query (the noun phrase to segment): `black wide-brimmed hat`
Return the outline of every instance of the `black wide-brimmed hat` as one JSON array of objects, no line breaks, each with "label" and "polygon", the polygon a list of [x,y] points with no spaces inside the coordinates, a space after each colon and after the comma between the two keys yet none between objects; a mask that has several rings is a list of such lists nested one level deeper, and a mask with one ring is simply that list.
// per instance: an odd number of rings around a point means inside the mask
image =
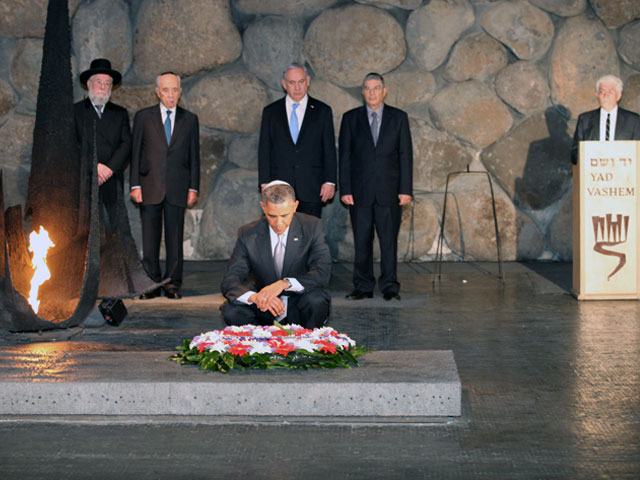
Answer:
[{"label": "black wide-brimmed hat", "polygon": [[99,74],[106,74],[112,77],[114,86],[120,83],[122,77],[119,72],[111,68],[111,63],[109,60],[100,58],[102,59],[95,59],[91,62],[90,69],[85,71],[81,73],[80,78],[81,84],[86,86],[87,81],[92,75]]}]

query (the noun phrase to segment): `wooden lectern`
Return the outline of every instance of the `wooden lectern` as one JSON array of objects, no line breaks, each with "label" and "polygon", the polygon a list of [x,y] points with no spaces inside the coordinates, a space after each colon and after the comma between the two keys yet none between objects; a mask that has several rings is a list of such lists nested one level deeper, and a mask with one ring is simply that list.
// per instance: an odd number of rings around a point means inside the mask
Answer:
[{"label": "wooden lectern", "polygon": [[621,299],[640,299],[640,269],[638,263],[640,259],[640,165],[640,141],[582,141],[579,147],[579,162],[573,169],[573,284],[572,293],[578,300]]}]

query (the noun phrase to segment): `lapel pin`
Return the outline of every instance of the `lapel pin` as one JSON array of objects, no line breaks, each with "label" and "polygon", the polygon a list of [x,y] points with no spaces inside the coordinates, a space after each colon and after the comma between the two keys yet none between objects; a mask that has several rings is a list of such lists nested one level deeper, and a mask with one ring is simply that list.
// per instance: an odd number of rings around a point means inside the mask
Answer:
[{"label": "lapel pin", "polygon": [[295,242],[296,242],[300,239],[298,237],[294,237],[293,240]]}]

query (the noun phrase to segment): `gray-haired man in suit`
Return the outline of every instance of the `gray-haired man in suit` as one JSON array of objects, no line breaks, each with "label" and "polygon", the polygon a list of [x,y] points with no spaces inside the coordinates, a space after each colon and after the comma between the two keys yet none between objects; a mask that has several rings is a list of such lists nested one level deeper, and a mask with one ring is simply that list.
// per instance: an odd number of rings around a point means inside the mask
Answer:
[{"label": "gray-haired man in suit", "polygon": [[572,164],[577,164],[579,144],[580,141],[640,140],[640,115],[618,107],[618,103],[622,97],[623,83],[621,79],[613,75],[605,75],[596,81],[596,95],[601,108],[584,113],[579,116],[574,136],[571,153]]},{"label": "gray-haired man in suit", "polygon": [[[132,200],[140,205],[143,242],[143,265],[150,278],[159,284],[164,278],[169,280],[164,289],[167,298],[181,299],[180,289],[182,281],[183,259],[183,229],[185,208],[196,203],[198,194],[200,170],[199,137],[199,123],[196,115],[178,106],[181,93],[180,77],[171,71],[157,76],[155,92],[161,103],[136,112],[134,120],[130,180]],[[160,272],[159,255],[163,218],[164,223],[166,254],[166,268],[164,276]],[[143,295],[143,299],[152,298],[161,294],[160,289]]]}]

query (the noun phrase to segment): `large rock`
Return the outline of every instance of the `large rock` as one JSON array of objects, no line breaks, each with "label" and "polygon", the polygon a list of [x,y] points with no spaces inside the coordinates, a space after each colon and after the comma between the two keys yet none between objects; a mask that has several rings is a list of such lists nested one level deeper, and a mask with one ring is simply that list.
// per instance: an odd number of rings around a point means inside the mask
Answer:
[{"label": "large rock", "polygon": [[413,145],[413,188],[418,191],[439,192],[444,190],[448,173],[456,171],[463,171],[473,160],[472,152],[468,148],[464,147],[451,135],[433,128],[426,121],[410,117],[410,127]]},{"label": "large rock", "polygon": [[316,14],[326,9],[335,4],[337,0],[233,0],[233,3],[238,10],[244,13],[263,15],[271,15],[294,16],[304,17]]},{"label": "large rock", "polygon": [[408,18],[406,29],[406,36],[410,54],[420,68],[430,71],[435,69],[444,62],[452,45],[456,42],[461,34],[474,23],[475,17],[472,7],[467,0],[433,0],[427,4],[413,11]]},{"label": "large rock", "polygon": [[[442,212],[440,204],[434,199],[434,195],[416,194],[411,204],[403,207],[402,220],[398,237],[398,261],[427,260],[430,251],[439,233],[439,223]],[[379,245],[374,251],[379,259]]]},{"label": "large rock", "polygon": [[5,79],[0,78],[0,122],[5,115],[13,109],[16,105],[18,100],[16,95],[13,89],[9,83]]},{"label": "large rock", "polygon": [[20,105],[24,110],[31,111],[35,111],[36,106],[38,89],[42,59],[42,49],[43,43],[42,39],[26,38],[17,42],[11,62],[10,73],[11,82],[18,93],[20,98]]},{"label": "large rock", "polygon": [[587,0],[529,0],[530,3],[542,9],[563,17],[575,16],[580,14],[584,11]]},{"label": "large rock", "polygon": [[510,129],[513,121],[508,109],[486,85],[476,80],[471,80],[466,82],[448,85],[433,98],[430,105],[433,119],[438,127],[480,148],[484,148],[494,142]]},{"label": "large rock", "polygon": [[543,110],[547,107],[549,101],[550,89],[544,73],[538,65],[534,63],[524,62],[516,62],[509,65],[498,73],[495,79],[495,88],[496,92],[500,98],[516,110],[525,115],[530,115]]},{"label": "large rock", "polygon": [[314,71],[337,85],[349,87],[360,85],[365,75],[372,71],[386,73],[402,63],[406,55],[406,49],[403,30],[399,23],[389,14],[375,7],[360,5],[350,5],[345,7],[327,10],[318,16],[309,27],[304,40],[304,52]]},{"label": "large rock", "polygon": [[247,68],[270,87],[276,89],[281,89],[282,72],[292,62],[303,63],[302,45],[303,41],[303,25],[301,21],[296,19],[272,16],[261,18],[251,23],[244,33],[243,38],[244,47],[243,52],[243,60]]},{"label": "large rock", "polygon": [[584,16],[580,16],[568,19],[557,35],[552,52],[550,74],[550,81],[553,104],[565,106],[570,112],[572,118],[576,118],[580,113],[597,108],[598,104],[595,94],[595,84],[598,78],[606,74],[619,74],[617,55],[611,35],[601,22],[595,20],[591,20]]},{"label": "large rock", "polygon": [[356,98],[341,88],[327,81],[317,78],[315,78],[311,83],[309,91],[310,95],[326,103],[331,106],[332,110],[336,142],[339,134],[340,124],[343,114],[347,111],[362,105],[362,100]]},{"label": "large rock", "polygon": [[[456,256],[464,260],[487,261],[494,261],[498,259],[494,221],[490,190],[487,177],[483,175],[464,175],[458,177],[450,183],[446,205],[445,238],[447,245]],[[516,209],[505,193],[494,185],[495,203],[502,250],[502,259],[506,261],[534,259],[541,255],[544,249],[544,240],[542,234],[531,218]]]},{"label": "large rock", "polygon": [[613,29],[623,25],[639,17],[640,17],[640,3],[636,0],[588,0],[597,15],[605,24],[609,28]]},{"label": "large rock", "polygon": [[548,50],[552,42],[554,34],[554,26],[549,16],[543,11],[533,6],[525,0],[518,0],[511,2],[505,2],[490,7],[484,11],[480,19],[481,25],[487,32],[510,48],[518,58],[525,60],[533,60],[541,58]]},{"label": "large rock", "polygon": [[4,197],[5,208],[15,205],[25,203],[30,169],[33,132],[36,117],[13,113],[8,116],[7,120],[0,128],[0,145],[2,149],[2,162]]},{"label": "large rock", "polygon": [[623,95],[620,104],[621,107],[640,114],[640,73],[629,77],[624,84]]},{"label": "large rock", "polygon": [[188,104],[191,110],[199,116],[200,124],[204,126],[236,132],[248,133],[258,131],[260,126],[262,109],[270,101],[263,84],[253,75],[244,71],[225,71],[224,73],[204,77],[195,84],[188,93]]},{"label": "large rock", "polygon": [[73,19],[72,29],[73,47],[81,71],[88,69],[92,60],[96,58],[106,58],[110,60],[113,68],[124,75],[130,68],[133,57],[132,24],[131,26],[129,7],[121,0],[96,0],[90,3],[85,3],[80,6]]},{"label": "large rock", "polygon": [[233,169],[222,173],[215,185],[215,189],[208,197],[205,204],[200,226],[200,235],[198,240],[197,253],[201,258],[214,259],[224,259],[229,258],[235,244],[238,228],[243,225],[259,218],[262,213],[259,205],[258,178],[257,170]]},{"label": "large rock", "polygon": [[[48,0],[3,0],[0,3],[0,36],[13,37],[43,37],[46,20],[47,8]],[[76,9],[80,0],[68,0],[70,17]]]},{"label": "large rock", "polygon": [[369,4],[381,8],[390,9],[396,7],[407,10],[412,10],[418,7],[422,4],[422,0],[354,0],[358,3],[365,4]]},{"label": "large rock", "polygon": [[455,46],[449,58],[445,71],[445,77],[450,80],[456,82],[472,79],[483,79],[496,73],[506,66],[508,62],[508,56],[504,47],[496,40],[483,33],[473,33],[462,38]]},{"label": "large rock", "polygon": [[573,232],[572,217],[573,219],[572,204],[572,191],[570,189],[562,200],[559,210],[551,221],[548,227],[549,247],[554,256],[554,259],[562,261],[572,261]]},{"label": "large rock", "polygon": [[549,108],[546,112],[535,115],[527,119],[507,135],[483,151],[481,158],[488,171],[490,171],[516,203],[530,209],[537,210],[543,209],[552,204],[562,197],[571,184],[571,172],[570,151],[572,140],[567,128],[567,122],[555,108]]},{"label": "large rock", "polygon": [[404,108],[412,104],[428,102],[432,97],[436,89],[436,83],[434,77],[431,73],[418,70],[414,68],[402,67],[384,76],[385,82],[388,92],[385,101],[387,104],[400,108]]},{"label": "large rock", "polygon": [[229,144],[228,153],[229,160],[236,166],[242,168],[254,170],[257,170],[258,166],[258,150],[259,134],[254,134],[252,135],[235,135]]},{"label": "large rock", "polygon": [[636,21],[627,25],[621,30],[618,48],[618,51],[623,60],[638,70],[640,70],[640,21]]},{"label": "large rock", "polygon": [[[143,108],[160,103],[155,93],[155,83],[142,86],[122,85],[112,90],[111,101],[127,109],[130,117],[131,126],[133,126],[133,119],[136,112]],[[184,103],[181,99],[180,105],[184,107]]]},{"label": "large rock", "polygon": [[195,206],[196,209],[204,206],[207,197],[211,191],[216,177],[225,159],[226,149],[226,137],[216,132],[209,132],[202,130],[200,132],[200,186],[198,200]]},{"label": "large rock", "polygon": [[161,0],[145,0],[139,9],[134,51],[136,72],[143,81],[152,82],[159,73],[172,70],[182,76],[187,76],[233,62],[242,53],[242,43],[240,35],[232,19],[228,0],[191,0],[187,2],[169,2]]}]

